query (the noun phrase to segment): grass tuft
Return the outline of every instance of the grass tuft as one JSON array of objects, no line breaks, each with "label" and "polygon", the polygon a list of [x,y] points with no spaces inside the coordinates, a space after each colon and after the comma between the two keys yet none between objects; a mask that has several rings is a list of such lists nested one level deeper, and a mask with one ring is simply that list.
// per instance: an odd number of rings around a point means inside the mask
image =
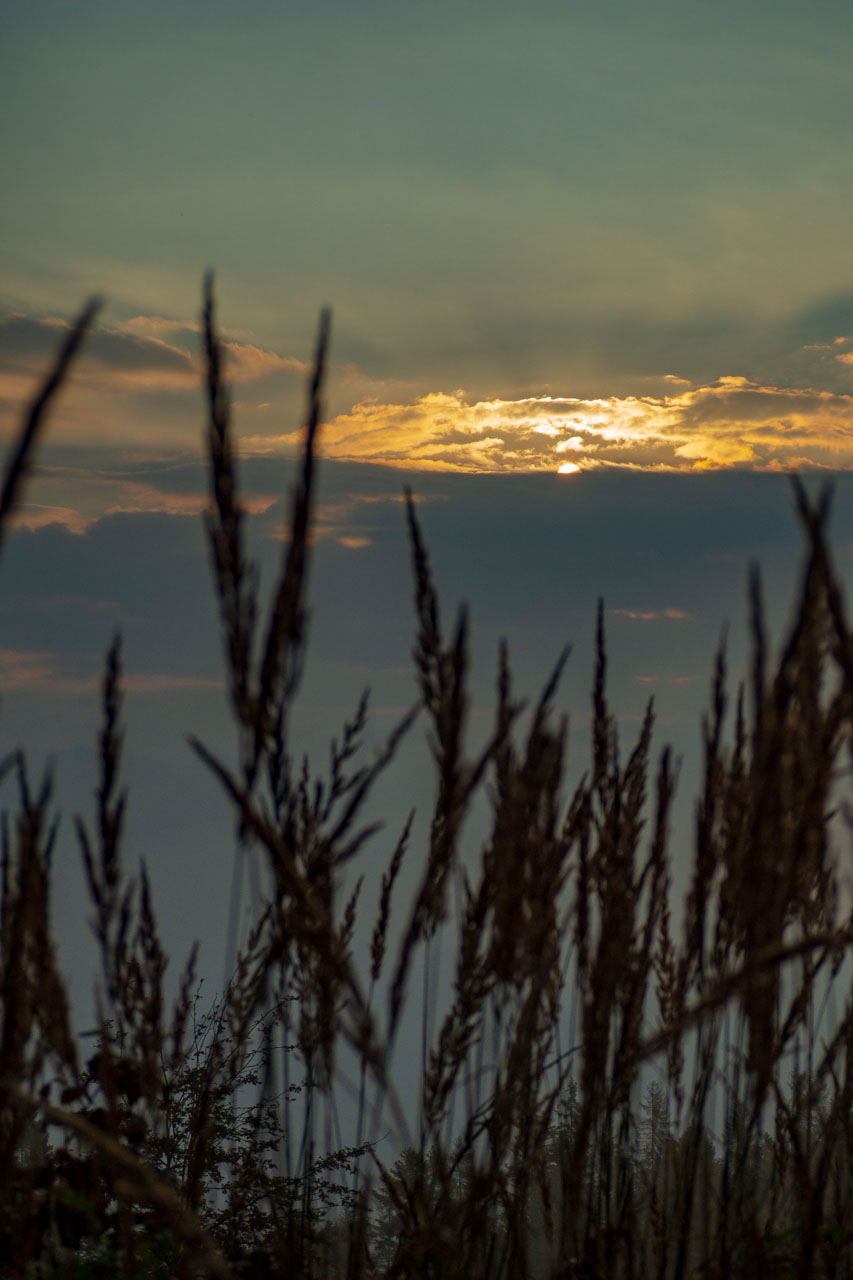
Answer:
[{"label": "grass tuft", "polygon": [[[752,658],[749,686],[730,696],[724,641],[711,677],[689,886],[679,928],[671,892],[670,816],[678,777],[669,747],[656,753],[651,702],[634,743],[620,743],[608,696],[603,604],[599,603],[588,770],[571,793],[566,786],[567,720],[555,710],[565,650],[523,725],[505,645],[498,662],[493,730],[476,750],[468,740],[470,647],[465,609],[446,633],[429,555],[410,492],[406,509],[414,583],[414,669],[420,697],[372,760],[363,760],[369,701],[362,695],[319,772],[293,749],[289,726],[305,655],[309,550],[331,317],[322,313],[308,392],[303,446],[280,569],[266,602],[247,552],[228,390],[210,275],[204,283],[203,338],[211,508],[206,520],[239,765],[232,769],[195,738],[191,745],[232,803],[240,858],[251,848],[264,862],[263,901],[222,994],[204,1006],[190,948],[174,999],[166,996],[166,962],[145,867],[129,878],[121,860],[124,819],[121,639],[106,653],[93,820],[75,820],[101,965],[95,1044],[84,1062],[50,928],[51,860],[56,828],[50,776],[35,786],[20,752],[0,766],[11,800],[3,814],[0,895],[0,1274],[15,1277],[462,1277],[625,1278],[853,1277],[853,909],[842,910],[838,849],[850,865],[849,755],[853,749],[853,641],[826,533],[831,490],[811,501],[799,480],[791,486],[807,552],[792,624],[774,662],[757,569],[749,579]],[[364,815],[375,785],[419,714],[426,720],[435,774],[434,805],[422,839],[412,813],[388,856],[372,927],[359,930],[362,878],[340,902],[341,870],[385,837]],[[24,419],[0,495],[0,535],[17,505],[42,422],[96,313],[88,304]],[[411,1004],[421,1024],[419,1107],[407,1115],[394,1083]],[[432,1026],[431,964],[439,945],[453,957],[447,1008]],[[489,824],[475,868],[464,825],[479,795],[488,796]],[[358,1102],[354,1141],[345,1140],[337,1100],[348,1085]],[[402,859],[420,860],[412,903],[397,907]],[[425,976],[420,1008],[410,994],[416,972]],[[831,1027],[822,1016],[831,999],[839,1010]]]}]

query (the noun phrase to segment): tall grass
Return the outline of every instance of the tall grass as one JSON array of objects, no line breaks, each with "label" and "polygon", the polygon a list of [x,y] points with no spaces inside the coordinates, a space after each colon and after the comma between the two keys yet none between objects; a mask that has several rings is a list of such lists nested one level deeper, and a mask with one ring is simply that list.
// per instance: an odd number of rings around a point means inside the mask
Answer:
[{"label": "tall grass", "polygon": [[[769,1277],[853,1277],[853,1006],[849,997],[853,922],[839,888],[838,857],[849,859],[847,788],[853,724],[853,642],[826,537],[829,493],[813,502],[792,482],[808,555],[792,624],[777,662],[771,661],[757,574],[751,582],[753,658],[750,685],[730,695],[722,650],[712,675],[689,885],[679,936],[674,936],[668,825],[677,778],[669,749],[652,757],[653,708],[626,750],[608,701],[603,608],[599,610],[589,769],[572,793],[565,790],[566,726],[554,709],[563,654],[529,714],[515,698],[507,653],[498,662],[493,730],[478,753],[467,746],[469,638],[464,610],[447,631],[412,495],[407,506],[415,595],[414,667],[420,698],[373,760],[364,763],[365,702],[343,728],[325,774],[310,773],[290,740],[290,715],[305,655],[306,578],[330,319],[322,317],[309,390],[304,444],[279,575],[266,601],[247,551],[227,388],[209,279],[203,313],[211,500],[207,528],[239,760],[233,768],[195,740],[194,749],[232,801],[241,844],[263,855],[267,896],[226,989],[211,1009],[198,1004],[193,950],[173,1002],[164,993],[165,959],[145,871],[130,879],[122,864],[121,640],[107,654],[94,817],[76,819],[101,966],[97,1049],[83,1062],[50,929],[50,874],[55,825],[49,780],[34,787],[20,752],[3,764],[17,807],[4,816],[0,953],[0,1272],[10,1276]],[[427,722],[435,771],[435,802],[424,846],[416,848],[411,819],[400,834],[383,878],[367,955],[353,953],[360,888],[340,902],[341,875],[377,834],[364,815],[371,790],[418,714]],[[416,977],[435,946],[452,947],[452,992],[434,1034],[423,1016],[421,1102],[409,1115],[396,1092],[393,1049],[406,1030]],[[93,317],[88,310],[26,421],[3,488],[3,519],[13,511],[47,401]],[[352,1146],[334,1138],[336,1086],[354,1061],[359,1118]],[[461,854],[464,820],[485,788],[491,820],[475,874]],[[409,905],[394,896],[402,858],[417,862],[417,888]],[[393,1162],[375,1140],[391,1126],[403,1151]],[[827,1031],[821,1015],[833,991],[841,1012]]]}]

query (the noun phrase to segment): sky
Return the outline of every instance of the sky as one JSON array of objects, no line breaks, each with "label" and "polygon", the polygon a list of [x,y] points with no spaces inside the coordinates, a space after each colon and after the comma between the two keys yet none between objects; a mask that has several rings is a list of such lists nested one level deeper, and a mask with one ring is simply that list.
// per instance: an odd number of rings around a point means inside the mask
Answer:
[{"label": "sky", "polygon": [[[71,816],[91,792],[101,659],[116,627],[125,635],[129,865],[145,854],[176,959],[188,934],[201,936],[207,971],[220,974],[234,844],[227,809],[185,743],[190,732],[227,751],[232,741],[201,515],[206,503],[198,326],[203,272],[214,268],[252,543],[269,582],[280,553],[318,311],[330,304],[334,318],[313,558],[310,654],[295,734],[319,758],[364,685],[371,685],[375,742],[413,698],[411,589],[401,492],[413,486],[449,620],[460,600],[470,603],[475,646],[472,748],[486,735],[499,637],[508,636],[521,694],[534,698],[566,641],[575,645],[559,698],[572,717],[572,760],[584,767],[596,600],[605,598],[613,705],[629,741],[649,696],[683,761],[679,830],[688,842],[702,708],[724,622],[736,677],[746,662],[744,584],[753,560],[764,566],[771,619],[780,636],[796,584],[801,546],[785,474],[838,480],[833,531],[841,577],[853,570],[853,236],[853,9],[845,2],[536,0],[529,4],[315,0],[311,4],[46,1],[5,7],[0,64],[2,203],[0,218],[0,444],[7,445],[68,324],[93,291],[106,305],[52,417],[0,571],[0,743],[28,745],[34,770],[53,764],[63,811],[58,932],[81,990],[92,984]],[[381,798],[391,817],[370,864],[381,871],[410,795],[425,813],[430,797],[423,727],[417,728]]]}]

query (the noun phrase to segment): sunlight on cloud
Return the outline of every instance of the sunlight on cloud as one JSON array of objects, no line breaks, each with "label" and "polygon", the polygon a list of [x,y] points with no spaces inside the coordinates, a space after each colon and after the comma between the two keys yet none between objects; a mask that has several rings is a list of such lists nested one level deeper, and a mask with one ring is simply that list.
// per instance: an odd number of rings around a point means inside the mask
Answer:
[{"label": "sunlight on cloud", "polygon": [[[824,389],[764,385],[732,374],[698,387],[673,373],[662,375],[666,393],[577,397],[542,394],[516,398],[469,399],[463,391],[432,392],[407,402],[406,393],[372,385],[370,397],[349,366],[339,373],[348,395],[363,397],[323,425],[320,448],[329,458],[410,469],[479,473],[551,471],[566,476],[592,469],[614,468],[661,471],[846,469],[853,466],[853,394]],[[53,437],[61,444],[108,446],[119,441],[128,459],[135,451],[150,461],[179,456],[198,457],[201,443],[197,397],[202,379],[198,325],[154,315],[138,315],[114,327],[102,326],[91,336],[52,426]],[[301,385],[308,366],[230,333],[223,340],[229,381],[244,389],[239,409],[249,409],[250,431],[238,434],[238,453],[257,457],[300,450],[302,429],[281,434],[263,429]],[[0,318],[0,435],[10,436],[67,322],[17,313]],[[152,495],[124,495],[115,509],[178,511],[182,499],[172,496],[159,507]],[[47,508],[70,506],[63,496],[50,494],[21,518],[33,528],[51,519]],[[843,335],[825,346],[835,367],[853,365],[853,339]],[[73,518],[58,517],[71,528]]]},{"label": "sunlight on cloud", "polygon": [[[726,376],[707,386],[694,387],[669,375],[678,392],[665,398],[636,396],[582,399],[541,396],[522,399],[469,402],[462,392],[428,394],[410,404],[360,403],[325,426],[321,445],[327,457],[350,461],[365,461],[398,467],[467,472],[556,471],[565,474],[598,467],[674,471],[738,468],[757,470],[853,467],[853,396],[826,391],[760,385],[740,376]],[[264,439],[263,450],[297,444],[297,434]]]},{"label": "sunlight on cloud", "polygon": [[12,527],[20,527],[32,531],[54,525],[64,526],[71,533],[82,535],[92,522],[92,518],[85,515],[74,507],[37,504],[26,504],[13,514],[9,522]]}]

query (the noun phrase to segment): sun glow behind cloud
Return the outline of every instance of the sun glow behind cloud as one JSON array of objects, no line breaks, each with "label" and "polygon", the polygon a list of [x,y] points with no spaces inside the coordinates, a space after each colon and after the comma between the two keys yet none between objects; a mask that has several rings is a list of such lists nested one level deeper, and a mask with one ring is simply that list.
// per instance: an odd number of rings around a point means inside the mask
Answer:
[{"label": "sun glow behind cloud", "polygon": [[[548,396],[469,402],[462,392],[428,394],[409,404],[361,403],[326,424],[322,447],[327,456],[344,461],[365,461],[397,467],[466,472],[556,471],[564,475],[595,468],[676,471],[734,468],[765,471],[850,468],[853,464],[853,395],[809,388],[784,388],[760,384],[739,376],[724,376],[712,384],[682,390],[683,380],[674,380],[679,392],[664,397],[636,396],[583,399]],[[275,442],[269,437],[251,437],[243,442],[247,452],[271,450]],[[280,445],[295,446],[296,433],[277,438]]]}]

